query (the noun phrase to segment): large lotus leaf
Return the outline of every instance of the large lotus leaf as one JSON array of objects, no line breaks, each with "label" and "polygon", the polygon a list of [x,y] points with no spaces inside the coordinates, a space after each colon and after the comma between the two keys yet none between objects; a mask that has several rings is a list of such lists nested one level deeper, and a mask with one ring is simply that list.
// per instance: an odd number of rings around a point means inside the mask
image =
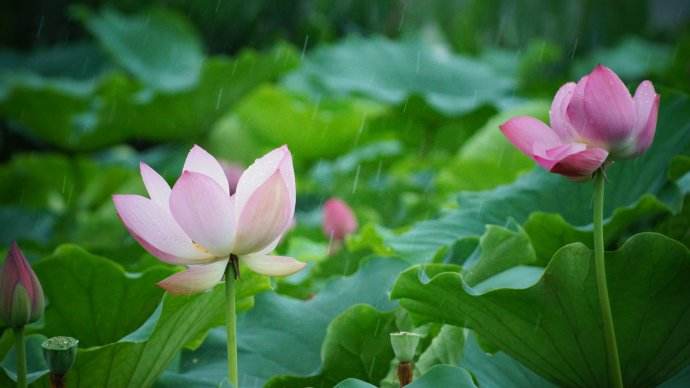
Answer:
[{"label": "large lotus leaf", "polygon": [[465,329],[452,325],[443,325],[441,330],[429,345],[419,357],[415,364],[417,379],[435,366],[440,364],[456,366],[460,366],[471,372],[474,378],[481,387],[554,387],[550,383],[521,364],[502,352],[488,353],[480,347],[475,334],[469,334],[465,339]]},{"label": "large lotus leaf", "polygon": [[0,117],[20,124],[27,134],[37,139],[63,148],[77,150],[89,150],[131,139],[161,140],[172,139],[188,139],[208,131],[217,120],[238,100],[258,85],[274,78],[295,66],[298,60],[297,55],[290,46],[279,46],[265,53],[245,50],[232,59],[220,56],[204,59],[199,77],[191,87],[172,92],[164,92],[146,87],[136,80],[119,71],[110,72],[92,80],[80,81],[46,78],[31,74],[13,72],[3,74],[0,78]]},{"label": "large lotus leaf", "polygon": [[266,143],[275,146],[287,143],[294,153],[305,159],[316,159],[322,157],[333,157],[352,147],[362,132],[368,120],[382,114],[386,111],[380,104],[368,101],[351,99],[335,100],[322,99],[315,103],[274,86],[266,85],[258,88],[246,97],[235,109],[236,114],[247,130],[256,135]]},{"label": "large lotus leaf", "polygon": [[[569,223],[577,226],[588,227],[591,223],[592,183],[571,182],[562,177],[537,168],[533,172],[523,175],[514,183],[483,192],[462,192],[458,198],[459,208],[450,212],[438,219],[420,222],[408,232],[388,240],[392,247],[410,261],[418,262],[429,261],[441,248],[450,248],[459,238],[482,235],[486,224],[504,225],[510,217],[522,223],[534,212],[558,213]],[[679,210],[681,190],[672,188],[675,192],[670,195],[665,172],[674,155],[686,151],[690,145],[690,99],[685,95],[670,92],[663,94],[656,136],[652,146],[642,157],[615,163],[607,170],[609,183],[606,188],[605,216],[608,230],[613,225],[617,228]],[[638,205],[650,210],[619,220],[615,209],[623,207],[636,208]],[[647,193],[661,199],[663,193],[664,201],[654,206],[640,205],[637,201],[648,201],[641,197]]]},{"label": "large lotus leaf", "polygon": [[78,13],[86,27],[112,56],[115,61],[137,77],[143,83],[153,88],[168,91],[190,88],[198,81],[204,58],[199,37],[188,22],[180,15],[168,10],[154,9],[141,14],[126,16],[113,9],[105,9],[98,13],[93,13],[85,9],[79,9]]},{"label": "large lotus leaf", "polygon": [[480,239],[478,256],[465,263],[464,279],[470,286],[474,286],[486,280],[495,275],[514,267],[522,265],[538,265],[537,258],[529,237],[525,231],[518,226],[514,225],[515,230],[493,225],[488,225],[484,234]]},{"label": "large lotus leaf", "polygon": [[10,161],[0,167],[0,242],[7,244],[18,239],[27,253],[32,256],[32,249],[36,249],[36,257],[50,254],[56,246],[66,241],[79,241],[82,247],[121,262],[131,262],[138,259],[143,251],[130,239],[126,239],[127,232],[117,217],[110,196],[115,192],[131,192],[144,189],[136,170],[114,163],[99,162],[83,157],[70,158],[52,153],[16,154]]},{"label": "large lotus leaf", "polygon": [[96,43],[84,41],[61,43],[48,47],[35,48],[29,52],[14,51],[4,48],[0,52],[0,73],[17,69],[21,69],[44,76],[63,77],[78,79],[90,78],[110,67],[106,56]]},{"label": "large lotus leaf", "polygon": [[[29,335],[25,337],[25,344],[27,364],[27,381],[30,383],[38,379],[45,374],[47,367],[42,350],[41,345],[47,338],[42,335]],[[7,387],[13,387],[16,383],[16,366],[17,362],[16,355],[16,349],[12,348],[5,356],[0,366],[5,373],[0,373],[0,386]]]},{"label": "large lotus leaf", "polygon": [[[171,268],[158,266],[138,274],[127,273],[118,265],[107,259],[92,255],[75,246],[67,245],[57,249],[55,254],[38,262],[34,267],[43,285],[48,302],[43,327],[30,327],[31,331],[47,335],[69,335],[81,340],[76,365],[69,373],[70,387],[149,387],[183,347],[198,347],[209,329],[224,323],[224,285],[219,285],[211,291],[191,296],[175,296],[165,295],[160,303],[163,291],[154,284],[172,272]],[[267,278],[245,270],[237,290],[238,310],[247,310],[253,303],[253,295],[271,287]],[[43,365],[29,365],[39,378],[46,372]],[[3,348],[13,340],[11,335],[2,337]],[[47,378],[41,378],[38,384],[47,384]]]},{"label": "large lotus leaf", "polygon": [[457,365],[463,357],[463,352],[465,337],[463,328],[451,325],[443,325],[439,333],[434,338],[430,344],[419,357],[415,364],[416,372],[420,375],[424,375],[437,364]]},{"label": "large lotus leaf", "polygon": [[538,388],[555,388],[555,386],[503,352],[498,352],[491,354],[487,353],[480,347],[475,334],[470,334],[465,342],[464,353],[462,360],[457,364],[471,372],[478,385],[483,388],[521,388],[525,387]]},{"label": "large lotus leaf", "polygon": [[[580,242],[592,248],[593,240],[592,229],[588,226],[577,227],[568,223],[561,215],[553,213],[533,212],[524,223],[524,229],[528,235],[540,263],[546,263],[561,246],[575,242]],[[652,220],[657,216],[667,214],[671,218],[677,217],[682,218],[682,212],[675,214],[670,210],[677,210],[676,206],[663,203],[653,195],[645,194],[631,206],[620,207],[614,210],[605,227],[604,234],[605,243],[612,244],[622,237],[627,237],[625,233],[629,227],[643,220]]]},{"label": "large lotus leaf", "polygon": [[322,347],[322,366],[318,375],[306,377],[287,376],[275,377],[267,383],[265,387],[280,388],[301,388],[306,386],[326,388],[331,387],[346,378],[356,378],[373,383],[377,383],[385,376],[388,367],[394,356],[390,341],[390,333],[396,332],[395,314],[391,312],[380,312],[368,305],[355,305],[336,317],[329,325]]},{"label": "large lotus leaf", "polygon": [[628,37],[612,48],[599,49],[594,51],[588,56],[576,62],[572,72],[574,77],[580,77],[588,73],[598,64],[605,64],[612,69],[622,78],[626,80],[638,80],[651,74],[659,74],[666,70],[671,63],[673,50],[670,46],[663,44],[647,41],[637,37]]},{"label": "large lotus leaf", "polygon": [[334,96],[348,94],[362,95],[385,103],[400,104],[413,95],[421,96],[431,107],[444,114],[455,115],[469,112],[485,104],[499,104],[508,97],[514,84],[514,80],[498,72],[491,66],[475,59],[454,54],[441,42],[428,43],[420,39],[411,39],[399,42],[394,42],[382,37],[366,38],[351,36],[333,46],[319,48],[308,55],[304,64],[286,78],[284,83],[291,89],[318,95]]},{"label": "large lotus leaf", "polygon": [[[400,300],[402,306],[419,319],[453,324],[470,328],[511,356],[548,379],[561,385],[591,387],[607,386],[609,381],[602,324],[597,297],[592,251],[582,244],[575,243],[564,247],[557,252],[538,281],[518,288],[500,288],[481,293],[466,286],[459,272],[446,272],[454,267],[443,265],[418,266],[405,271],[397,281],[391,297]],[[668,379],[690,362],[690,316],[686,314],[690,297],[690,253],[686,247],[676,241],[655,233],[643,233],[632,237],[618,250],[607,254],[607,276],[625,386],[654,386]]]},{"label": "large lotus leaf", "polygon": [[35,271],[40,280],[49,303],[45,313],[45,326],[40,332],[49,337],[60,335],[72,336],[79,339],[81,347],[85,348],[109,344],[117,341],[143,324],[156,309],[163,294],[163,290],[156,286],[157,282],[173,273],[171,268],[162,266],[154,267],[140,274],[128,274],[117,264],[107,259],[93,255],[74,245],[63,245],[56,250],[54,254],[41,260],[35,264]]},{"label": "large lotus leaf", "polygon": [[194,341],[212,327],[223,323],[224,290],[222,284],[211,292],[185,297],[172,297],[166,295],[157,314],[136,331],[119,341],[103,346],[80,350],[77,356],[77,362],[67,377],[74,387],[149,387],[164,370],[180,349],[190,342]]},{"label": "large lotus leaf", "polygon": [[[393,309],[397,304],[389,300],[387,293],[398,273],[406,267],[405,263],[399,260],[378,258],[369,260],[352,276],[330,280],[312,300],[303,301],[271,293],[258,294],[255,298],[255,307],[238,318],[238,340],[240,384],[243,388],[262,387],[269,378],[278,375],[310,375],[318,373],[321,363],[321,350],[328,326],[333,319],[354,304],[368,304],[381,311]],[[200,381],[199,387],[214,387],[226,376],[225,335],[222,330],[213,330],[207,341],[198,350],[183,352],[178,366],[165,373],[158,382],[157,387],[179,387],[178,381]]]}]

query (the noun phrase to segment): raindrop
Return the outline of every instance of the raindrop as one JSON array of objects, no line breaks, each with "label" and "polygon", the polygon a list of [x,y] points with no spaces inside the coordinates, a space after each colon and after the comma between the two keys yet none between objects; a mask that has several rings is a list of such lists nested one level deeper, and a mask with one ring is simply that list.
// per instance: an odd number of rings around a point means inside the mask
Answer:
[{"label": "raindrop", "polygon": [[363,116],[362,114],[362,120],[360,125],[357,131],[354,142],[354,146],[357,146],[359,143],[360,138],[365,128],[367,118],[365,113]]},{"label": "raindrop", "polygon": [[398,31],[401,31],[405,18],[407,4],[406,2],[402,2],[401,5],[402,5],[400,11],[400,19],[398,25]]},{"label": "raindrop", "polygon": [[416,59],[416,64],[415,73],[419,75],[420,69],[421,53],[418,49]]},{"label": "raindrop", "polygon": [[383,160],[380,159],[378,163],[377,170],[375,176],[375,183],[378,184],[380,183],[380,176],[381,178]]},{"label": "raindrop", "polygon": [[576,51],[578,47],[579,39],[580,38],[576,37],[574,42],[573,47],[571,51],[570,56],[571,62],[574,58],[576,53]]},{"label": "raindrop", "polygon": [[543,61],[544,57],[544,54],[546,43],[542,42],[541,46],[540,44],[539,60],[540,62]]},{"label": "raindrop", "polygon": [[309,35],[307,34],[304,41],[300,59],[303,61],[305,56],[306,51],[308,46],[309,39]]},{"label": "raindrop", "polygon": [[44,15],[41,15],[39,22],[38,28],[36,34],[36,38],[37,40],[40,36],[42,32],[44,25],[45,18]]},{"label": "raindrop", "polygon": [[373,355],[372,360],[369,370],[369,375],[372,376],[373,374],[376,360],[376,356],[374,356]]},{"label": "raindrop", "polygon": [[358,164],[355,173],[355,175],[353,183],[352,194],[353,194],[357,191],[359,178],[361,167],[362,166]]},{"label": "raindrop", "polygon": [[219,110],[223,94],[224,90],[224,89],[222,86],[218,91],[218,93],[215,106],[215,110]]}]

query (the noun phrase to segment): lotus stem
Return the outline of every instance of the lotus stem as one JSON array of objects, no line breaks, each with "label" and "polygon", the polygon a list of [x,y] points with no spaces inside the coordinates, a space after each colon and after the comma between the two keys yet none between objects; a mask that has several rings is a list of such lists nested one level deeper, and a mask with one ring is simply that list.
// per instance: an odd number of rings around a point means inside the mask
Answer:
[{"label": "lotus stem", "polygon": [[26,355],[24,335],[24,327],[22,326],[13,329],[15,340],[16,357],[17,387],[20,388],[27,388],[27,368]]},{"label": "lotus stem", "polygon": [[226,319],[227,343],[228,380],[234,388],[238,388],[238,360],[237,353],[236,330],[236,289],[237,273],[233,261],[235,258],[231,257],[230,261],[227,266],[225,272],[226,304]]},{"label": "lotus stem", "polygon": [[612,386],[618,388],[623,388],[623,380],[622,376],[612,313],[609,298],[606,273],[603,228],[604,187],[606,178],[603,170],[599,170],[594,177],[594,199],[593,224],[595,269],[599,303],[602,315],[604,334],[608,359],[608,368]]}]

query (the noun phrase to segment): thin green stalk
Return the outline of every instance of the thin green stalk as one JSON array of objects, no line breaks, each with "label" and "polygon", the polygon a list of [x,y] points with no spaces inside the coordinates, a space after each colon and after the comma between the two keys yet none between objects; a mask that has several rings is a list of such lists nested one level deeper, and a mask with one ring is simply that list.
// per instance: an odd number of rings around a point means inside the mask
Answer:
[{"label": "thin green stalk", "polygon": [[236,306],[235,285],[236,287],[235,271],[232,262],[229,262],[225,271],[226,297],[226,320],[227,342],[228,379],[234,388],[238,388],[238,372],[236,332]]},{"label": "thin green stalk", "polygon": [[623,388],[623,382],[612,314],[610,305],[606,275],[604,246],[603,225],[604,189],[605,177],[603,171],[600,171],[595,174],[594,181],[594,210],[593,214],[594,236],[594,253],[596,277],[599,301],[603,322],[604,333],[608,358],[609,373],[611,380],[612,386],[618,388]]},{"label": "thin green stalk", "polygon": [[13,329],[15,340],[16,360],[17,364],[16,368],[17,376],[17,388],[27,388],[27,369],[26,354],[24,336],[24,327],[23,327]]}]

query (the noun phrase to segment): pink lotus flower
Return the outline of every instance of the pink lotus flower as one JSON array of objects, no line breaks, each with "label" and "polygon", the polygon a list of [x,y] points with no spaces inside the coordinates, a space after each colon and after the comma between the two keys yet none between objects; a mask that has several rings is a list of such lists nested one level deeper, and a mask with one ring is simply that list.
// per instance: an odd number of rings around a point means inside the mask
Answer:
[{"label": "pink lotus flower", "polygon": [[141,162],[141,174],[150,198],[137,195],[114,195],[113,199],[119,216],[133,237],[151,254],[168,263],[188,266],[187,270],[173,275],[160,282],[160,286],[174,294],[189,294],[209,289],[222,280],[229,258],[233,255],[255,272],[271,276],[289,275],[302,269],[305,264],[289,257],[270,255],[293,218],[296,198],[295,181],[291,155],[286,145],[275,149],[254,162],[240,177],[235,195],[231,195],[228,180],[219,162],[199,146],[194,146],[187,156],[182,174],[171,190],[163,178],[147,165]]},{"label": "pink lotus flower", "polygon": [[358,225],[356,218],[350,207],[343,201],[337,198],[331,198],[324,203],[323,210],[323,230],[325,235],[330,238],[337,241],[342,240],[348,235],[356,231]]},{"label": "pink lotus flower", "polygon": [[17,244],[13,242],[10,248],[0,274],[0,316],[7,325],[14,328],[19,328],[29,323],[37,321],[43,314],[45,304],[43,291],[39,281]]},{"label": "pink lotus flower", "polygon": [[598,65],[590,74],[583,77],[576,84],[572,82],[567,83],[560,88],[553,100],[550,112],[551,127],[534,118],[525,116],[513,118],[500,126],[503,133],[513,144],[547,170],[575,179],[587,179],[608,160],[636,157],[643,153],[651,144],[655,133],[659,103],[659,97],[650,81],[643,81],[638,87],[633,97],[618,76],[606,66]]}]

